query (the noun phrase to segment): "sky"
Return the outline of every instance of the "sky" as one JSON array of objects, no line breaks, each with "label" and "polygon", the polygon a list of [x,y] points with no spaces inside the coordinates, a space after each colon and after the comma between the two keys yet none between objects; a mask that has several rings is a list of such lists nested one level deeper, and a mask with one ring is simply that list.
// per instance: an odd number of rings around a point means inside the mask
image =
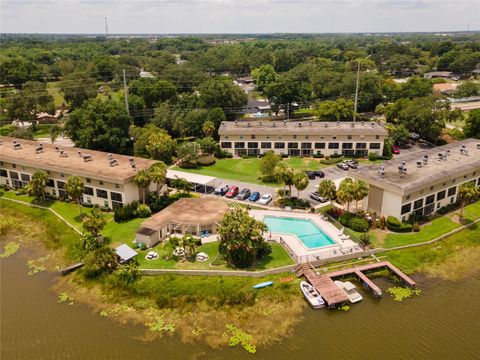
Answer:
[{"label": "sky", "polygon": [[105,33],[104,19],[106,15],[110,34],[133,33],[279,33],[389,32],[399,32],[430,31],[437,32],[475,30],[480,30],[480,0],[220,0],[131,0],[127,1],[99,0],[0,0],[0,32],[5,33]]}]

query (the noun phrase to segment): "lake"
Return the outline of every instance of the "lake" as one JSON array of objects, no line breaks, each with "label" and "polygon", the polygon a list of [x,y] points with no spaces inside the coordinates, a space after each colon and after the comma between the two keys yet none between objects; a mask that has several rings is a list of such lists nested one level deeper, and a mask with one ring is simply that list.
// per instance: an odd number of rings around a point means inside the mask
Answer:
[{"label": "lake", "polygon": [[[292,336],[273,346],[259,349],[254,356],[240,348],[213,350],[202,344],[183,344],[175,336],[149,342],[141,342],[145,329],[139,326],[123,325],[93,313],[89,308],[80,304],[68,305],[58,303],[56,294],[49,290],[55,278],[56,274],[40,273],[34,276],[27,276],[26,261],[17,255],[1,261],[1,359],[157,359],[270,359],[281,360],[304,359],[454,359],[459,360],[480,359],[478,340],[480,333],[480,312],[478,302],[480,298],[480,278],[476,277],[460,282],[433,281],[417,277],[418,286],[422,291],[422,295],[397,303],[387,294],[381,299],[375,299],[364,293],[365,300],[351,307],[350,311],[334,310],[305,310],[303,322],[295,328]],[[385,291],[390,285],[386,280],[376,279],[376,283]]]}]

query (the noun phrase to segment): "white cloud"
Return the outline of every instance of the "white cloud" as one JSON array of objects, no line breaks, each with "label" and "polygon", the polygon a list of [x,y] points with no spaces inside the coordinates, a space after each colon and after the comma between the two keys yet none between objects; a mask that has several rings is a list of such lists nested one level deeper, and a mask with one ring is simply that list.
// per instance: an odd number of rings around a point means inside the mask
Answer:
[{"label": "white cloud", "polygon": [[226,32],[241,33],[264,32],[364,32],[424,31],[446,31],[465,30],[470,23],[470,29],[480,29],[480,0],[447,1],[441,0],[263,0],[158,0],[154,1],[64,0],[2,0],[1,5],[0,31],[4,32],[43,33],[102,33],[104,29],[103,17],[108,16],[110,33],[219,33]]}]

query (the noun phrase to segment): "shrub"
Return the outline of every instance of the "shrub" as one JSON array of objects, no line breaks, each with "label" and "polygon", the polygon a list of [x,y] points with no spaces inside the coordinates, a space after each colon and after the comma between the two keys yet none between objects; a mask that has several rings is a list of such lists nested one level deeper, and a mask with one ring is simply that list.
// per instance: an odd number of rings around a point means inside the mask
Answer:
[{"label": "shrub", "polygon": [[385,230],[386,226],[386,221],[385,216],[382,216],[380,219],[380,226],[382,230]]},{"label": "shrub", "polygon": [[341,224],[346,227],[350,227],[351,220],[356,216],[351,213],[346,212],[341,215],[340,215],[338,219]]},{"label": "shrub", "polygon": [[387,225],[393,227],[399,227],[403,224],[395,217],[393,216],[388,216],[387,219]]},{"label": "shrub", "polygon": [[315,154],[314,153],[313,158],[324,158],[324,154]]},{"label": "shrub", "polygon": [[412,226],[412,230],[415,232],[419,232],[420,231],[420,227],[418,223],[416,221]]},{"label": "shrub", "polygon": [[374,161],[378,159],[378,155],[372,152],[369,152],[368,155],[368,160],[370,161]]},{"label": "shrub", "polygon": [[331,155],[329,158],[325,157],[324,159],[320,160],[320,163],[326,165],[332,165],[340,162],[344,160],[343,156],[339,155],[335,156],[336,155]]},{"label": "shrub", "polygon": [[350,220],[349,225],[352,230],[359,232],[365,232],[368,230],[369,226],[369,224],[367,220],[363,218],[354,218]]},{"label": "shrub", "polygon": [[138,201],[134,201],[122,207],[117,207],[114,212],[114,221],[117,222],[124,222],[132,219],[136,217],[136,212],[137,208],[139,205]]},{"label": "shrub", "polygon": [[327,214],[331,216],[336,219],[337,219],[342,215],[344,211],[342,209],[335,207],[332,206],[327,212]]},{"label": "shrub", "polygon": [[447,212],[448,214],[449,209],[446,207],[444,206],[440,208],[437,212],[442,215],[446,214]]},{"label": "shrub", "polygon": [[149,206],[145,204],[139,204],[135,212],[136,216],[141,218],[145,218],[150,216],[152,213],[152,212]]}]

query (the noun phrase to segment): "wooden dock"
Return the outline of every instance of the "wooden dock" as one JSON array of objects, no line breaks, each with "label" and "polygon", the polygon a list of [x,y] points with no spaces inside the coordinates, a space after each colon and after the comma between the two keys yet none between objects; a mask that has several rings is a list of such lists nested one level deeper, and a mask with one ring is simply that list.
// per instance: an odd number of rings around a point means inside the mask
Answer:
[{"label": "wooden dock", "polygon": [[297,276],[304,276],[316,289],[330,308],[348,302],[348,298],[344,292],[335,285],[334,279],[355,275],[359,281],[361,281],[364,287],[371,292],[375,297],[382,297],[382,290],[366,276],[366,274],[375,271],[387,269],[392,274],[398,277],[403,284],[414,289],[416,284],[413,280],[388,261],[384,261],[371,264],[359,266],[352,268],[340,270],[320,275],[318,275],[311,264],[302,264],[297,270]]}]

